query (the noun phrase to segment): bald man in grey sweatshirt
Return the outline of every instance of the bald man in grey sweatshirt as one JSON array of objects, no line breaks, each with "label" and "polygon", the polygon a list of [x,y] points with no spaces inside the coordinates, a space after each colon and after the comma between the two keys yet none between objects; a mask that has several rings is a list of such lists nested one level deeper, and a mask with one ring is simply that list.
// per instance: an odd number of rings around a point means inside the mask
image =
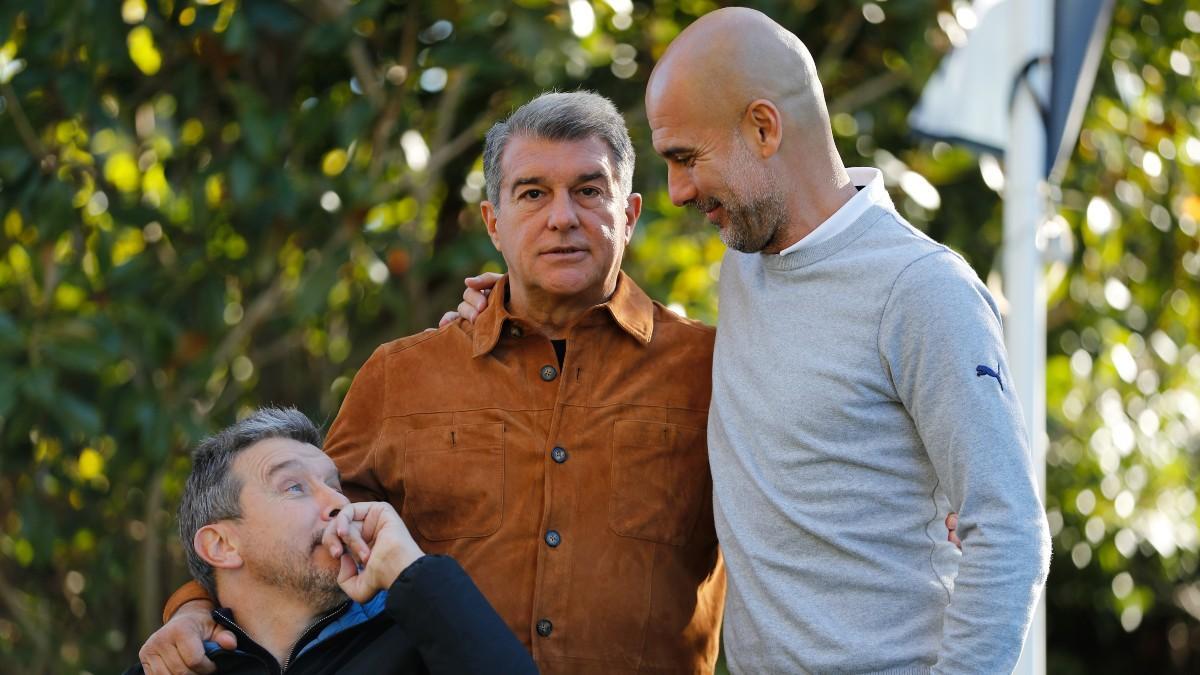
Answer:
[{"label": "bald man in grey sweatshirt", "polygon": [[[704,15],[676,38],[650,75],[645,104],[656,150],[667,162],[671,198],[704,211],[730,249],[723,262],[708,435],[717,531],[729,571],[724,640],[730,671],[742,673],[1006,673],[1016,664],[1049,564],[1049,534],[1032,469],[1027,436],[1010,380],[997,305],[966,261],[906,223],[889,200],[880,171],[845,169],[833,141],[820,83],[809,53],[795,36],[754,10],[731,8]],[[957,511],[962,552],[946,541],[943,518]]]}]

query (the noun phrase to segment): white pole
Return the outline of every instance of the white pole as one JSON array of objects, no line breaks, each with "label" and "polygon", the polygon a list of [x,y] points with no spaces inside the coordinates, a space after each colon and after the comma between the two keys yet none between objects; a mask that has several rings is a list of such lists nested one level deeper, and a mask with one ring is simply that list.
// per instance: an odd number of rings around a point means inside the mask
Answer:
[{"label": "white pole", "polygon": [[[1034,67],[1031,82],[1019,84],[1013,106],[1005,164],[1002,277],[1008,308],[1005,333],[1013,380],[1030,436],[1032,460],[1044,501],[1046,440],[1045,423],[1046,297],[1043,260],[1037,239],[1038,228],[1045,220],[1045,128],[1029,84],[1033,84],[1044,101],[1048,89],[1046,67]],[[1045,0],[1009,0],[1015,4],[1010,44],[1015,54],[1048,54],[1051,48],[1052,3]],[[1019,675],[1044,675],[1046,667],[1045,602],[1044,595],[1039,601],[1022,654],[1014,672]]]}]

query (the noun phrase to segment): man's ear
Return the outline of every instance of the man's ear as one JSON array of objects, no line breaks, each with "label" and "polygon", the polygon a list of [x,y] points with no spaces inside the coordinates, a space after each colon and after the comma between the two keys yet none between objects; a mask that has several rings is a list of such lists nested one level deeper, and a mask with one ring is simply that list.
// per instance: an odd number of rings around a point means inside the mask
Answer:
[{"label": "man's ear", "polygon": [[497,224],[498,220],[497,216],[498,210],[490,201],[485,200],[480,203],[481,215],[494,247],[499,251],[501,250],[497,228]]},{"label": "man's ear", "polygon": [[750,103],[746,110],[742,123],[743,131],[747,137],[747,146],[756,154],[765,160],[777,152],[782,141],[783,123],[782,116],[775,104],[766,99],[756,99]]},{"label": "man's ear", "polygon": [[627,245],[630,241],[640,215],[643,201],[642,196],[638,193],[631,193],[627,198],[627,202],[625,208],[625,213],[627,220],[624,240]]},{"label": "man's ear", "polygon": [[200,558],[214,568],[221,569],[234,569],[242,567],[244,562],[238,550],[238,543],[232,531],[222,523],[213,523],[199,529],[194,536],[193,545]]}]

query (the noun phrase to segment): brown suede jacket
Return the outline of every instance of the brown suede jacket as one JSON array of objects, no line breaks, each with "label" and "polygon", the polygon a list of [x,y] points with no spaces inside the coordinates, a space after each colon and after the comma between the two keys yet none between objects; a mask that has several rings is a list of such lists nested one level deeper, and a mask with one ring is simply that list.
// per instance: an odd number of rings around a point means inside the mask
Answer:
[{"label": "brown suede jacket", "polygon": [[[611,299],[582,315],[570,329],[561,369],[551,342],[496,301],[472,324],[464,321],[381,345],[359,371],[326,440],[325,450],[338,466],[347,495],[353,500],[387,500],[396,506],[423,550],[455,557],[531,653],[543,673],[712,673],[717,655],[726,581],[714,531],[706,440],[714,330],[664,309],[623,274]],[[495,287],[493,298],[505,298],[506,278]]]}]

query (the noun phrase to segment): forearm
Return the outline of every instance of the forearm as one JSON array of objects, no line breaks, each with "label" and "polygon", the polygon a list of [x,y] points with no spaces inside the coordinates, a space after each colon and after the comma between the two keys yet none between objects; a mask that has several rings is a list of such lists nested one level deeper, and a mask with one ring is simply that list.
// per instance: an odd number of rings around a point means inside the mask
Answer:
[{"label": "forearm", "polygon": [[414,639],[431,673],[462,674],[503,672],[517,674],[538,672],[529,654],[464,571],[452,558],[441,556],[423,556],[404,571],[389,590],[388,609],[392,616]]},{"label": "forearm", "polygon": [[[949,673],[1011,672],[1019,656],[1035,607],[1044,585],[1049,564],[1049,537],[1045,519],[1039,507],[1035,512],[999,510],[982,521],[976,520],[968,524],[962,535],[963,552],[950,603],[945,610],[941,646],[934,672]],[[967,518],[960,517],[960,530]]]},{"label": "forearm", "polygon": [[199,583],[190,580],[174,592],[167,601],[164,607],[162,615],[162,621],[165,625],[179,610],[184,605],[193,601],[203,601],[208,603],[206,610],[212,610],[215,605],[214,601]]},{"label": "forearm", "polygon": [[1047,522],[1034,475],[1024,427],[1014,397],[980,387],[985,392],[963,392],[946,398],[933,408],[934,395],[922,397],[928,414],[918,428],[943,490],[957,514],[962,551],[950,601],[945,611],[937,671],[949,673],[1010,672],[1020,655],[1021,646],[1048,571],[1050,545]]}]

